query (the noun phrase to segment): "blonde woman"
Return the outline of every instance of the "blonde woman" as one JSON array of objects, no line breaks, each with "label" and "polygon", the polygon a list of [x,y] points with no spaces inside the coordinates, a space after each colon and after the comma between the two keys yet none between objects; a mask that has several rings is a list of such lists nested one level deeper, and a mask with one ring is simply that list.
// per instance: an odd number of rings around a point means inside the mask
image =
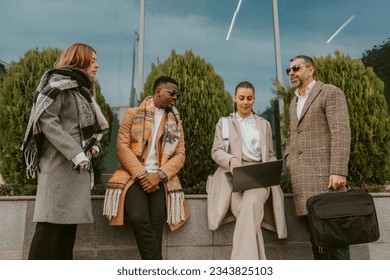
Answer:
[{"label": "blonde woman", "polygon": [[44,73],[37,89],[22,148],[29,177],[38,177],[37,191],[33,221],[37,223],[29,253],[28,259],[60,260],[73,259],[73,250],[76,236],[77,224],[94,223],[91,204],[91,188],[93,184],[93,171],[90,158],[98,156],[101,151],[99,142],[108,129],[108,124],[96,102],[93,95],[93,81],[99,67],[95,50],[86,44],[76,43],[68,47],[60,56],[55,68]]}]

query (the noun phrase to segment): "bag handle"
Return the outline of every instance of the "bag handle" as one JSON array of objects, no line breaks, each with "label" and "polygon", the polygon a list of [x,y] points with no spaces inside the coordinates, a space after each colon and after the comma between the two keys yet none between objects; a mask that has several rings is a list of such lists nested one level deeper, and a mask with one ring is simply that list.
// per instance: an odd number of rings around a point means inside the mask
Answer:
[{"label": "bag handle", "polygon": [[[334,188],[333,190],[332,186],[328,186],[327,189],[327,193],[334,191]],[[352,188],[349,186],[345,186],[346,190],[346,192],[352,191]]]},{"label": "bag handle", "polygon": [[222,117],[222,137],[224,144],[224,149],[226,153],[228,151],[229,143],[229,129],[228,118],[226,117]]}]

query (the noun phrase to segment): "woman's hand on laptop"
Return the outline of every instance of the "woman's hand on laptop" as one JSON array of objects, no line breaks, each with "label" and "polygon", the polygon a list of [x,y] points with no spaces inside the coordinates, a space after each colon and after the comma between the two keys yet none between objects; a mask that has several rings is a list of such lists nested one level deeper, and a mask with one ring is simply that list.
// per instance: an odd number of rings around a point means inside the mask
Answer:
[{"label": "woman's hand on laptop", "polygon": [[233,169],[237,167],[242,166],[242,165],[241,161],[237,158],[233,157],[233,159],[232,157],[229,164],[230,166],[230,171],[232,175],[233,173]]}]

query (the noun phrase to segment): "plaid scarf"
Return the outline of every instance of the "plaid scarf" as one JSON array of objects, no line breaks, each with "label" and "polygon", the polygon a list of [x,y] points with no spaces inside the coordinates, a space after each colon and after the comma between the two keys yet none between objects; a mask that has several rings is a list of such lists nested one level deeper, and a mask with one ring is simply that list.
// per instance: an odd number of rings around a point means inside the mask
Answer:
[{"label": "plaid scarf", "polygon": [[[131,131],[131,137],[132,141],[131,146],[132,150],[140,160],[145,147],[150,134],[153,128],[154,114],[155,106],[152,95],[141,103],[135,115]],[[182,126],[180,117],[176,107],[172,107],[172,111],[168,111],[168,119],[162,138],[162,153],[160,166],[162,166],[168,161],[175,151],[179,141],[182,130]],[[177,224],[184,219],[184,194],[178,177],[176,174],[168,181],[164,183],[168,195],[167,202],[167,224]]]},{"label": "plaid scarf", "polygon": [[[153,127],[155,105],[152,96],[145,99],[139,106],[135,114],[131,130],[131,149],[141,161],[142,154]],[[177,175],[175,175],[168,181],[164,183],[168,196],[167,199],[167,223],[171,225],[175,225],[185,220],[184,203],[184,195],[181,184]],[[182,124],[177,109],[173,106],[172,111],[168,111],[168,120],[162,138],[162,150],[160,166],[163,166],[171,157],[175,151],[180,139],[182,131]],[[131,178],[130,174],[120,166],[110,180],[107,186],[104,209],[103,214],[110,218],[116,216],[119,197],[122,192],[122,189]]]},{"label": "plaid scarf", "polygon": [[[81,136],[81,145],[87,157],[91,160],[92,156],[90,150],[92,146],[102,139],[108,130],[108,124],[95,100],[92,97],[91,89],[92,87],[92,81],[83,70],[75,68],[60,68],[50,70],[44,73],[37,88],[24,139],[21,149],[23,151],[24,161],[26,165],[26,173],[28,178],[35,178],[37,171],[39,171],[39,163],[41,150],[44,137],[38,122],[42,114],[54,101],[60,92],[65,92],[71,94],[75,97],[78,111],[80,132]],[[90,172],[92,187],[93,185],[93,167],[87,166]],[[75,169],[79,167],[74,166]]]}]

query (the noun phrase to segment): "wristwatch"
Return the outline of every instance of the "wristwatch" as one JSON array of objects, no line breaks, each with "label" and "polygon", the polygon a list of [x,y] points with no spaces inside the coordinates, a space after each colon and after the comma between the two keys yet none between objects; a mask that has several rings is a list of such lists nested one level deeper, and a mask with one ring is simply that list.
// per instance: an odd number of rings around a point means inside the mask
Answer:
[{"label": "wristwatch", "polygon": [[164,182],[167,181],[168,177],[167,176],[163,171],[159,170],[158,173],[160,179],[162,179],[160,180]]}]

